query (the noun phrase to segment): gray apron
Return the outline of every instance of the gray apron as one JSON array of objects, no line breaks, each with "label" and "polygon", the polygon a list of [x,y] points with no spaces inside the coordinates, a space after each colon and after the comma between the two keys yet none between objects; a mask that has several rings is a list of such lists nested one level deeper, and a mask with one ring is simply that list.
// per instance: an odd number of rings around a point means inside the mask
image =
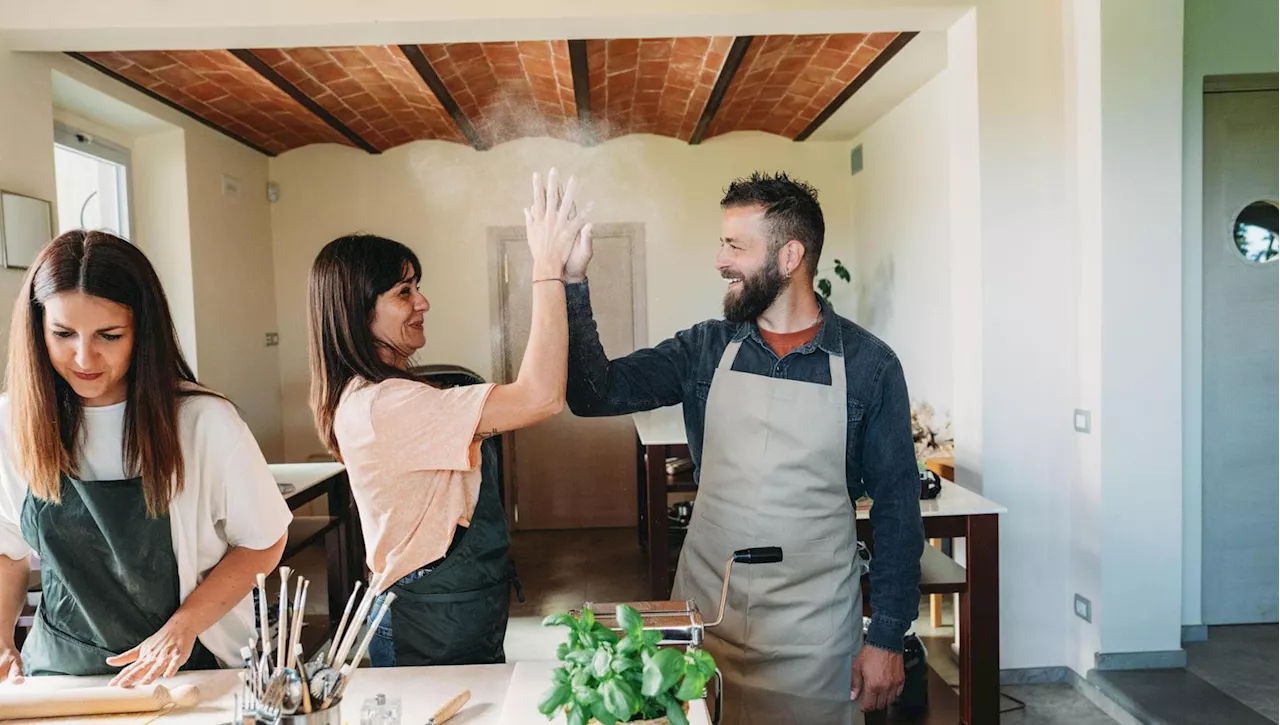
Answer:
[{"label": "gray apron", "polygon": [[706,426],[697,499],[674,582],[674,599],[693,599],[708,620],[716,616],[725,564],[735,550],[759,546],[780,546],[785,554],[782,563],[734,566],[722,625],[706,631],[705,648],[714,656],[725,679],[724,722],[752,722],[772,693],[778,693],[778,704],[790,710],[794,704],[822,722],[861,722],[861,715],[850,703],[852,661],[862,642],[862,610],[854,510],[846,486],[847,404],[844,358],[830,354],[831,386],[737,372],[730,369],[742,343],[734,341],[727,346],[713,378],[706,407]]}]

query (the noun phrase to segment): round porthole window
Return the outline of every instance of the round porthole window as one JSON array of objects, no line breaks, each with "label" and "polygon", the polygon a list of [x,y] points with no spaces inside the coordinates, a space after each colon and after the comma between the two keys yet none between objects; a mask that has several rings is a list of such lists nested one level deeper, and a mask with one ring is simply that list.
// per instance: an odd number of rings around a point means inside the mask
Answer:
[{"label": "round porthole window", "polygon": [[1274,201],[1257,201],[1248,205],[1239,213],[1234,221],[1232,235],[1235,248],[1242,258],[1249,262],[1261,264],[1275,261],[1280,255],[1280,209]]}]

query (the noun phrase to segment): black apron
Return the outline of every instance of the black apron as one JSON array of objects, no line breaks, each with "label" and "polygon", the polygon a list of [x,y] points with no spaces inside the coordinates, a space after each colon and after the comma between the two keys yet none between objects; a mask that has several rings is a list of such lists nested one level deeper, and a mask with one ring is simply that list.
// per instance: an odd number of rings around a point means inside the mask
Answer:
[{"label": "black apron", "polygon": [[[180,605],[178,568],[172,541],[169,516],[147,518],[141,479],[82,482],[64,474],[61,478],[61,504],[44,501],[27,492],[21,515],[21,530],[26,541],[40,557],[42,594],[33,626],[22,648],[23,669],[26,675],[104,675],[117,673],[124,668],[108,666],[105,660],[133,648],[162,628]],[[217,659],[197,640],[183,670],[217,669]]]},{"label": "black apron", "polygon": [[515,587],[522,602],[523,598],[509,553],[509,534],[498,490],[498,463],[493,441],[489,438],[481,447],[481,483],[476,507],[469,527],[462,531],[450,553],[423,576],[406,584],[398,582],[388,589],[396,594],[390,613],[396,667],[439,665],[505,664],[504,642],[509,615],[511,588]]}]

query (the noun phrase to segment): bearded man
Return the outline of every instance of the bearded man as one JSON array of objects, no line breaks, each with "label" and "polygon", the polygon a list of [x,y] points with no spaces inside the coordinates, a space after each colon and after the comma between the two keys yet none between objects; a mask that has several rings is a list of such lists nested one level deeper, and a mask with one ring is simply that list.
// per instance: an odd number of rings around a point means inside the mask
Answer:
[{"label": "bearded man", "polygon": [[[815,189],[786,175],[758,174],[732,182],[724,196],[717,269],[727,284],[723,319],[702,322],[653,347],[610,361],[601,346],[591,308],[587,270],[591,255],[590,238],[580,239],[565,267],[570,351],[567,404],[578,417],[618,416],[682,403],[698,489],[674,584],[673,599],[693,599],[701,611],[713,617],[719,605],[725,563],[737,550],[759,546],[781,546],[783,562],[746,567],[731,579],[723,624],[707,631],[705,645],[724,673],[726,722],[751,720],[774,703],[801,703],[801,708],[827,703],[853,720],[855,700],[863,711],[879,710],[895,700],[903,687],[903,637],[919,611],[919,562],[924,544],[908,391],[900,361],[887,345],[835,311],[813,289],[823,244],[824,220]],[[870,567],[872,616],[863,646],[863,614],[854,502],[866,493],[875,501],[869,515],[876,534]]]}]

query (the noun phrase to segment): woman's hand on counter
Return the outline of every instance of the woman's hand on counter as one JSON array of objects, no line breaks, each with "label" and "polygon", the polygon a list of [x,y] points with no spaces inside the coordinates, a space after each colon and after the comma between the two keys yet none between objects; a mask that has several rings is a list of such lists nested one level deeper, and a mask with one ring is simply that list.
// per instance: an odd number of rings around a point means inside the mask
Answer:
[{"label": "woman's hand on counter", "polygon": [[117,656],[105,659],[110,667],[128,665],[113,678],[109,685],[127,687],[150,684],[160,678],[172,677],[191,655],[198,633],[186,626],[176,615],[168,621],[160,630],[137,646]]},{"label": "woman's hand on counter", "polygon": [[10,642],[0,642],[0,683],[7,681],[20,685],[24,680],[20,651]]}]

